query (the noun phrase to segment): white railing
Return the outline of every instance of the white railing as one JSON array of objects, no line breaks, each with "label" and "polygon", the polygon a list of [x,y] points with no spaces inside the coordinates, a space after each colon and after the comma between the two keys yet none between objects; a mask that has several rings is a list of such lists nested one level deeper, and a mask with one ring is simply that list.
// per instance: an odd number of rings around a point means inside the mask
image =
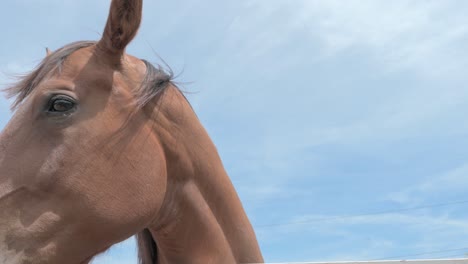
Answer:
[{"label": "white railing", "polygon": [[462,258],[460,259],[424,259],[418,260],[390,260],[368,261],[351,261],[331,262],[294,262],[272,263],[267,264],[468,264],[468,258]]}]

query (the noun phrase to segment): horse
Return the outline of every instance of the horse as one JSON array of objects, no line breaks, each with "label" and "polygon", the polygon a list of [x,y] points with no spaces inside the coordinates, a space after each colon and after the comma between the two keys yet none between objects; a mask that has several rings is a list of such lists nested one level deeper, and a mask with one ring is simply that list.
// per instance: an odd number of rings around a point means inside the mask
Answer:
[{"label": "horse", "polygon": [[13,115],[0,135],[0,264],[86,264],[112,246],[133,236],[137,236],[139,264],[188,263],[260,263],[264,261],[255,233],[236,191],[224,167],[214,144],[181,90],[176,84],[170,71],[125,53],[126,47],[136,36],[141,23],[143,6],[142,0],[111,0],[109,15],[101,38],[97,41],[81,41],[72,43],[54,51],[50,51],[33,71],[5,90],[8,96],[14,99],[12,107]]}]

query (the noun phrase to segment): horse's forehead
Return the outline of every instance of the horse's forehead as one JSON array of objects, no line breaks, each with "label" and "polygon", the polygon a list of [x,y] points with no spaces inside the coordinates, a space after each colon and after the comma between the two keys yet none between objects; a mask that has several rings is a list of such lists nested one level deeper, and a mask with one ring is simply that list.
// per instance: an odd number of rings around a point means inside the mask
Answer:
[{"label": "horse's forehead", "polygon": [[68,56],[64,63],[63,67],[65,71],[63,72],[67,75],[76,75],[81,74],[84,69],[87,68],[91,70],[99,68],[101,70],[105,68],[105,64],[98,66],[98,60],[94,59],[97,56],[93,56],[95,47],[86,47],[88,48],[83,48],[74,52]]},{"label": "horse's forehead", "polygon": [[[109,64],[105,57],[100,56],[95,52],[96,46],[91,46],[76,51],[69,56],[64,63],[65,75],[64,77],[68,77],[75,78],[76,76],[86,74],[86,77],[92,78],[94,76],[88,76],[95,74],[96,76],[103,73],[109,73],[118,70],[110,64]],[[120,73],[132,76],[126,76],[132,78],[133,77],[138,78],[143,76],[146,71],[146,66],[141,60],[131,55],[125,54],[123,58],[121,68],[119,68]]]}]

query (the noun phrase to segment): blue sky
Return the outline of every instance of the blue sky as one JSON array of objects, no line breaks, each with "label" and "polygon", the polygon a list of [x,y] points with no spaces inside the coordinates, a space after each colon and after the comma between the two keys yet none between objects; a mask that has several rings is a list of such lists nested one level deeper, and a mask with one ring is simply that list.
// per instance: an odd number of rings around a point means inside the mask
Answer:
[{"label": "blue sky", "polygon": [[[370,260],[384,258],[420,258],[463,257],[468,251],[468,203],[449,204],[468,199],[468,122],[468,74],[468,2],[446,0],[442,1],[300,0],[238,0],[234,1],[196,0],[147,1],[141,31],[129,48],[130,54],[158,63],[152,48],[180,75],[179,81],[192,83],[184,86],[195,109],[217,146],[255,228],[266,260],[271,262],[302,261]],[[30,69],[44,57],[44,47],[55,49],[75,40],[98,39],[106,18],[110,1],[73,0],[53,0],[45,1],[19,0],[2,3],[0,21],[3,25],[0,55],[0,70],[7,74],[21,73]],[[136,264],[134,240],[127,240],[93,262],[97,264]],[[0,127],[4,127],[10,116],[7,100],[0,100]],[[388,210],[397,210],[386,214],[360,215]],[[1,75],[0,83],[8,83],[7,75]],[[425,207],[417,210],[397,211],[415,207]],[[427,207],[444,202],[445,206]]]}]

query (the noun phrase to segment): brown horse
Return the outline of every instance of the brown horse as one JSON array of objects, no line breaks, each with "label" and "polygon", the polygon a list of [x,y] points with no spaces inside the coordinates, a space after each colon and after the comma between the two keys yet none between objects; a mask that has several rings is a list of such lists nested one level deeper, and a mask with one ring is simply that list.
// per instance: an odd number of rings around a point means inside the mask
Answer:
[{"label": "brown horse", "polygon": [[36,70],[8,89],[9,95],[16,98],[13,117],[0,136],[0,264],[48,263],[73,264],[89,263],[93,257],[117,243],[137,234],[140,263],[242,263],[263,262],[255,234],[211,140],[180,90],[171,82],[171,75],[145,61],[126,54],[125,48],[138,32],[142,13],[142,0],[113,0],[109,16],[102,39],[97,42],[79,42],[68,45],[47,55]]}]

